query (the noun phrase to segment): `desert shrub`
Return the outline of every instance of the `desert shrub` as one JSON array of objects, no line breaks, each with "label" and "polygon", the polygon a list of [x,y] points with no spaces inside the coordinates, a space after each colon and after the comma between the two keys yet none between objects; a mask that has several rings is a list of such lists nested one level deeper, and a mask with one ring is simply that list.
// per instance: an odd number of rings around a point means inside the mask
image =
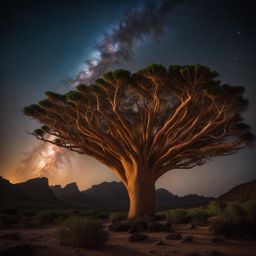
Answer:
[{"label": "desert shrub", "polygon": [[247,212],[244,210],[240,204],[233,202],[228,202],[224,210],[223,214],[226,219],[235,224],[236,223],[242,223],[248,220]]},{"label": "desert shrub", "polygon": [[20,224],[24,227],[28,228],[32,228],[36,226],[35,220],[32,218],[27,216],[23,216],[20,220]]},{"label": "desert shrub", "polygon": [[49,210],[44,210],[38,213],[34,216],[35,223],[40,225],[51,224],[57,219],[58,215],[56,212]]},{"label": "desert shrub", "polygon": [[95,217],[97,219],[102,220],[106,220],[110,217],[110,213],[108,212],[98,212]]},{"label": "desert shrub", "polygon": [[249,200],[244,203],[243,202],[243,207],[246,212],[247,212],[247,216],[248,220],[252,223],[256,223],[256,200]]},{"label": "desert shrub", "polygon": [[114,222],[119,221],[126,220],[128,215],[127,212],[114,212],[110,214],[109,219],[110,221]]},{"label": "desert shrub", "polygon": [[155,221],[164,221],[166,218],[166,216],[164,212],[160,212],[156,213],[156,214],[154,218]]},{"label": "desert shrub", "polygon": [[207,211],[209,216],[220,216],[222,214],[224,206],[221,202],[217,201],[212,201],[208,204],[207,209]]},{"label": "desert shrub", "polygon": [[70,246],[87,247],[96,247],[104,245],[108,238],[108,234],[105,230],[104,232],[101,222],[84,217],[79,217],[75,216],[68,219],[67,219],[65,223],[63,228],[60,233],[60,239],[63,244],[72,245]]},{"label": "desert shrub", "polygon": [[19,216],[11,214],[3,213],[1,213],[0,216],[0,225],[9,226],[16,224],[19,222]]},{"label": "desert shrub", "polygon": [[172,223],[180,224],[183,223],[188,223],[190,220],[190,218],[188,210],[184,209],[179,208],[181,209],[176,209],[170,210],[166,213]]},{"label": "desert shrub", "polygon": [[39,211],[38,210],[26,209],[24,210],[23,210],[19,213],[22,214],[22,215],[27,217],[31,217],[35,215],[37,215],[35,214]]},{"label": "desert shrub", "polygon": [[228,220],[217,220],[219,221],[214,221],[210,226],[210,230],[214,232],[214,234],[221,235],[223,235],[227,237],[235,237],[248,239],[255,238],[256,236],[256,225],[249,222],[245,222],[241,223],[242,222],[233,223],[232,221]]},{"label": "desert shrub", "polygon": [[232,202],[228,202],[223,210],[222,214],[222,218],[217,219],[211,223],[210,228],[215,234],[223,235],[229,237],[238,237],[248,239],[256,237],[256,222],[255,218],[256,210],[256,201],[247,201],[249,202],[242,203]]},{"label": "desert shrub", "polygon": [[18,213],[16,208],[8,207],[1,209],[1,213],[6,214],[12,215],[16,215]]},{"label": "desert shrub", "polygon": [[83,211],[78,215],[86,217],[93,219],[105,220],[109,218],[110,214],[109,212],[94,210],[86,210],[88,211]]},{"label": "desert shrub", "polygon": [[195,223],[200,224],[206,223],[209,216],[208,211],[203,207],[199,207],[197,208],[190,209],[188,210],[189,212],[190,220]]}]

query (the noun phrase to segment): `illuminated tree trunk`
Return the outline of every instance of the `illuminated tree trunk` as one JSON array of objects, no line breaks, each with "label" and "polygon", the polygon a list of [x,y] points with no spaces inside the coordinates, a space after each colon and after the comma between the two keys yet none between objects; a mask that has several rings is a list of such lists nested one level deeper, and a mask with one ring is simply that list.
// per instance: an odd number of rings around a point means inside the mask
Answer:
[{"label": "illuminated tree trunk", "polygon": [[128,179],[127,189],[130,201],[130,207],[128,215],[128,219],[133,219],[146,216],[151,216],[154,214],[155,208],[155,182],[151,176],[149,171],[144,169],[143,171],[138,171],[134,170],[134,173],[131,174]]}]

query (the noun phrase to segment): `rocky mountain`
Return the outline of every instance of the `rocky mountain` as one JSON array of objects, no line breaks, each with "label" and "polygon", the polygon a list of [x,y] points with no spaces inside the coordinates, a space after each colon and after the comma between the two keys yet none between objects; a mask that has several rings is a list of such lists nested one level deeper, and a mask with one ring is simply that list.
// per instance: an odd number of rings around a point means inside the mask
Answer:
[{"label": "rocky mountain", "polygon": [[62,207],[63,203],[59,200],[50,188],[48,184],[48,178],[37,178],[29,180],[25,182],[13,184],[4,178],[0,177],[0,200],[1,206],[7,206],[9,205],[19,207],[36,207],[45,208],[45,207],[49,208]]},{"label": "rocky mountain", "polygon": [[238,185],[231,189],[227,192],[219,197],[218,199],[221,201],[238,201],[240,202],[252,199],[256,200],[256,178],[255,180],[245,183]]},{"label": "rocky mountain", "polygon": [[[120,210],[127,210],[129,207],[129,200],[128,195],[126,189],[121,182],[114,182],[104,182],[93,186],[89,189],[79,192],[77,187],[74,183],[66,185],[63,189],[59,185],[55,186],[51,186],[51,188],[59,199],[64,202],[64,203],[74,207],[89,207],[95,209]],[[211,199],[203,196],[193,195],[189,195],[181,197],[174,195],[165,189],[157,189],[156,192],[156,204],[158,209],[167,209],[181,207],[185,207],[196,206],[208,203]],[[73,189],[68,190],[67,187],[73,187]]]}]

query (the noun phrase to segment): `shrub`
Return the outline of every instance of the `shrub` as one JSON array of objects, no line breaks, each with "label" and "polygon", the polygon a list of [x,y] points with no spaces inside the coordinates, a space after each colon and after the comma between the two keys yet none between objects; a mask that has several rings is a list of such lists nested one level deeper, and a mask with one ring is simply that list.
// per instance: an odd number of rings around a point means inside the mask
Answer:
[{"label": "shrub", "polygon": [[228,202],[226,206],[223,213],[224,217],[231,222],[235,224],[236,223],[242,223],[247,221],[248,219],[247,213],[242,207],[242,206],[237,203],[233,202]]},{"label": "shrub", "polygon": [[17,213],[17,209],[9,207],[5,208],[4,208],[0,211],[5,214],[16,215]]},{"label": "shrub", "polygon": [[188,223],[190,221],[190,217],[188,211],[189,210],[181,209],[172,209],[174,210],[169,210],[167,213],[167,215],[170,219],[172,223],[180,224],[183,223]]},{"label": "shrub", "polygon": [[189,209],[189,213],[190,219],[191,221],[197,223],[197,224],[201,224],[206,223],[209,216],[209,215],[206,209],[202,207],[198,207],[198,208]]},{"label": "shrub", "polygon": [[110,214],[111,213],[107,212],[102,211],[104,212],[94,210],[90,210],[88,211],[84,211],[79,214],[80,215],[86,217],[90,217],[88,218],[94,219],[105,220],[109,218]]},{"label": "shrub", "polygon": [[61,229],[60,236],[61,242],[68,245],[82,247],[96,247],[104,245],[108,238],[108,233],[103,230],[103,226],[102,225],[99,221],[90,219],[85,217],[75,217],[75,216],[68,219],[67,219],[62,230]]},{"label": "shrub", "polygon": [[0,225],[9,226],[13,225],[18,223],[19,220],[19,216],[11,214],[2,213],[1,215],[0,213]]},{"label": "shrub", "polygon": [[114,212],[110,214],[109,219],[110,221],[114,222],[119,221],[126,220],[128,215],[127,212]]},{"label": "shrub", "polygon": [[35,220],[32,218],[27,216],[23,216],[20,221],[20,224],[22,224],[22,226],[28,228],[32,228],[36,226]]},{"label": "shrub", "polygon": [[221,215],[223,211],[224,205],[222,204],[218,201],[212,201],[208,204],[207,209],[207,211],[209,216],[219,216]]},{"label": "shrub", "polygon": [[54,222],[54,220],[56,220],[58,216],[58,214],[56,212],[48,210],[44,210],[35,215],[34,220],[35,218],[35,223],[41,225],[50,224]]},{"label": "shrub", "polygon": [[248,216],[248,220],[252,223],[256,224],[256,200],[250,200],[246,201],[243,205],[244,210],[246,211]]}]

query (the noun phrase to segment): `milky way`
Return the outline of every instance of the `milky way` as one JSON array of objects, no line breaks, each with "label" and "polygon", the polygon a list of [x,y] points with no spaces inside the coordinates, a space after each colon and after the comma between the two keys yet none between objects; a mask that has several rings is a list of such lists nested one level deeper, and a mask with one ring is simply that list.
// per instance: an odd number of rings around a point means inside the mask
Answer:
[{"label": "milky way", "polygon": [[[71,88],[81,83],[91,83],[109,69],[116,67],[120,64],[127,61],[131,58],[132,50],[139,41],[143,41],[144,37],[149,35],[156,41],[164,32],[170,16],[171,10],[175,9],[186,1],[179,0],[161,1],[149,2],[135,9],[130,9],[125,11],[118,24],[111,29],[110,32],[105,34],[103,38],[95,48],[93,58],[85,60],[85,66],[75,77],[70,85]],[[67,150],[56,146],[45,143],[38,146],[25,156],[16,171],[16,176],[30,176],[34,177],[45,176],[51,178],[51,176],[59,174],[58,169],[63,168],[63,164],[69,160],[70,156]]]}]

